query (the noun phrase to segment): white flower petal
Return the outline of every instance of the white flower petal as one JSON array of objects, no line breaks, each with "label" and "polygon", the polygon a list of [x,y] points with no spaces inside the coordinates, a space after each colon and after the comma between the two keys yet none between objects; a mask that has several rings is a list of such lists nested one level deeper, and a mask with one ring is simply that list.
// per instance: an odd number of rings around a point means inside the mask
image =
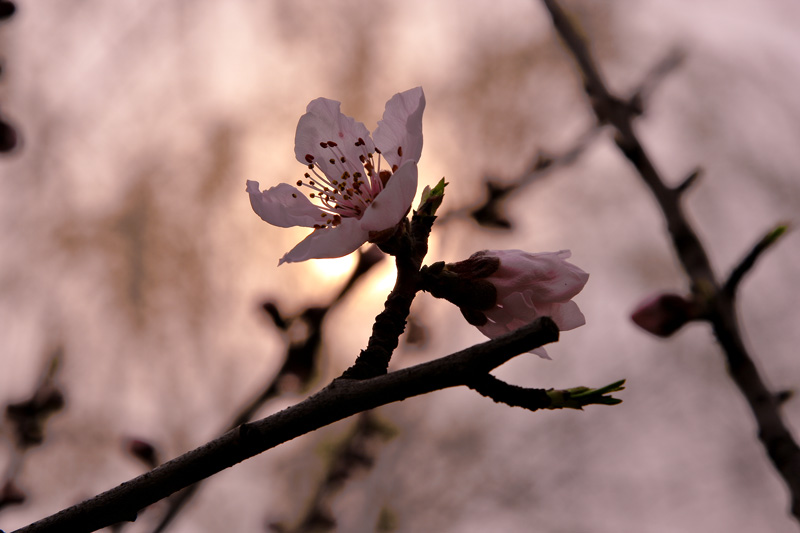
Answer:
[{"label": "white flower petal", "polygon": [[368,231],[361,229],[359,221],[353,218],[344,218],[339,226],[317,229],[281,258],[279,264],[304,261],[309,259],[343,257],[356,250],[368,240]]},{"label": "white flower petal", "polygon": [[380,231],[393,227],[405,216],[409,209],[416,193],[418,178],[417,167],[415,161],[408,161],[390,177],[385,187],[378,195],[367,209],[361,219],[361,227],[368,231]]},{"label": "white flower petal", "polygon": [[[585,324],[585,318],[576,303],[570,299],[582,289],[588,278],[588,274],[565,261],[571,254],[565,250],[553,253],[530,254],[519,250],[492,250],[483,253],[500,259],[500,268],[486,278],[498,289],[497,306],[484,312],[489,322],[477,328],[488,337],[494,338],[517,329],[541,316],[550,316],[561,331],[573,329]],[[546,359],[551,359],[543,347],[530,351]],[[552,301],[556,298],[565,298],[560,301]]]},{"label": "white flower petal", "polygon": [[[485,324],[476,328],[488,338],[493,339],[505,334],[509,333],[528,323],[521,320],[517,320],[501,308],[497,307],[485,313],[489,321]],[[551,359],[544,347],[540,347],[527,352],[537,355],[542,358],[550,360]],[[530,322],[534,321],[531,318]]]},{"label": "white flower petal", "polygon": [[[344,167],[352,173],[360,168],[359,156],[365,152],[374,152],[374,146],[368,130],[362,123],[340,112],[340,102],[319,97],[307,105],[307,111],[299,120],[296,132],[295,145],[296,158],[303,164],[309,164],[307,155],[313,156],[313,160],[326,175],[334,179],[339,179]],[[337,145],[335,149],[325,148],[320,143],[334,141]],[[339,158],[343,154],[346,159],[346,167],[343,166]],[[359,139],[364,140],[365,146],[354,146]],[[330,159],[336,160],[332,165]]]},{"label": "white flower petal", "polygon": [[530,291],[530,297],[533,301],[547,303],[567,301],[580,292],[589,278],[589,274],[565,260],[572,254],[567,249],[558,252],[530,253],[519,250],[500,250],[488,252],[501,260],[500,268],[490,277],[498,292],[498,299],[502,299],[514,292],[522,290]]},{"label": "white flower petal", "polygon": [[537,355],[542,358],[548,360],[552,360],[552,359],[547,352],[544,347],[540,347],[527,352]]},{"label": "white flower petal", "polygon": [[322,216],[323,211],[312,203],[296,187],[283,183],[264,191],[260,191],[258,182],[247,180],[247,190],[249,194],[252,208],[264,221],[279,227],[290,227],[297,226],[312,227],[316,224],[324,223]]},{"label": "white flower petal", "polygon": [[496,323],[490,320],[485,324],[480,326],[476,326],[477,329],[488,338],[493,339],[498,337],[510,331],[506,328],[504,324]]},{"label": "white flower petal", "polygon": [[[417,87],[395,95],[387,102],[382,120],[378,122],[378,126],[374,133],[374,139],[384,158],[393,168],[396,164],[399,168],[407,161],[419,161],[421,154],[423,142],[422,127],[422,117],[426,102],[422,87]],[[398,147],[402,147],[402,156],[398,152]]]},{"label": "white flower petal", "polygon": [[574,301],[567,301],[569,302],[552,304],[546,309],[541,309],[543,315],[551,317],[558,327],[560,331],[565,331],[574,329],[585,324],[585,317],[577,305]]}]

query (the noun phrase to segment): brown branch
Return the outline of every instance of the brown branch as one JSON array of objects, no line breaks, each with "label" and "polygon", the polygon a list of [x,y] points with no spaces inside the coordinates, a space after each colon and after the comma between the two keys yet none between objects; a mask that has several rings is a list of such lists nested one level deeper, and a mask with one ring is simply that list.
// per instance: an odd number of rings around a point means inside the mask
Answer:
[{"label": "brown branch", "polygon": [[746,255],[734,269],[725,283],[723,290],[730,298],[734,298],[738,287],[745,274],[751,270],[760,256],[783,236],[788,229],[788,224],[780,224],[771,230],[755,244],[748,254]]},{"label": "brown branch", "polygon": [[49,355],[45,367],[33,392],[26,400],[5,405],[5,417],[15,442],[0,491],[0,512],[7,506],[24,503],[27,497],[17,483],[16,479],[23,466],[26,456],[32,448],[42,445],[45,439],[45,431],[48,422],[53,415],[65,407],[64,393],[56,378],[64,357],[64,352],[62,346],[56,346]]},{"label": "brown branch", "polygon": [[[0,112],[0,154],[6,154],[14,151],[20,146],[20,137],[16,129],[8,118],[4,114]],[[0,0],[0,22],[4,22],[13,16],[16,11],[16,7],[14,3],[9,1]],[[3,74],[2,61],[0,61],[0,74]]]},{"label": "brown branch", "polygon": [[684,194],[687,191],[692,187],[703,174],[703,170],[698,167],[685,177],[684,180],[675,187],[675,191],[680,195]]},{"label": "brown branch", "polygon": [[509,334],[432,361],[370,379],[358,380],[338,378],[318,393],[295,405],[261,420],[245,424],[200,447],[95,497],[20,529],[16,533],[70,532],[75,533],[91,532],[118,522],[135,520],[139,510],[158,501],[179,490],[287,441],[363,411],[437,390],[463,385],[503,364],[517,355],[558,340],[558,329],[550,318],[544,317]]},{"label": "brown branch", "polygon": [[[233,417],[231,422],[223,431],[229,431],[240,425],[250,421],[266,402],[280,394],[282,380],[288,376],[296,376],[302,389],[309,386],[322,342],[322,333],[324,320],[330,310],[343,300],[359,279],[384,258],[384,254],[372,245],[366,251],[358,253],[358,261],[356,267],[338,294],[327,307],[308,307],[297,318],[303,320],[308,327],[308,333],[302,341],[293,343],[287,347],[284,363],[276,375],[270,377],[257,395]],[[168,502],[168,508],[152,533],[162,533],[193,497],[199,488],[201,483],[197,483],[171,496]],[[265,303],[263,308],[279,329],[288,330],[293,319],[285,319],[273,303]]]},{"label": "brown branch", "polygon": [[368,469],[373,465],[378,443],[389,439],[395,433],[391,428],[380,422],[374,411],[366,411],[359,414],[357,420],[343,441],[337,444],[332,452],[323,480],[316,489],[306,510],[295,526],[290,528],[283,523],[270,523],[270,530],[276,533],[309,533],[335,530],[337,523],[332,511],[332,501],[336,493],[341,490],[349,478],[359,469]]},{"label": "brown branch", "polygon": [[535,411],[540,409],[544,409],[550,406],[552,402],[545,389],[541,389],[525,388],[507,383],[490,374],[478,377],[466,385],[482,395],[492,399],[496,402],[505,404],[514,407],[521,407],[531,411]]},{"label": "brown branch", "polygon": [[616,143],[635,168],[656,199],[664,215],[676,252],[697,297],[709,302],[709,320],[726,356],[731,377],[747,400],[757,422],[759,437],[775,468],[785,481],[791,493],[792,511],[795,517],[800,518],[800,450],[781,416],[776,398],[765,385],[742,339],[735,311],[733,295],[722,288],[715,277],[707,254],[696,233],[685,217],[680,202],[681,193],[688,187],[687,183],[671,189],[662,178],[636,136],[632,123],[637,114],[635,107],[610,93],[591,55],[589,47],[556,0],[542,0],[552,19],[554,27],[577,62],[583,77],[587,94],[599,122],[609,124],[616,129]]},{"label": "brown branch", "polygon": [[502,403],[514,407],[520,407],[532,411],[543,409],[559,409],[568,408],[580,410],[586,405],[616,405],[623,401],[608,394],[624,390],[625,380],[620,380],[599,389],[593,389],[586,387],[579,387],[563,390],[526,388],[507,383],[490,374],[486,374],[476,377],[466,385],[482,395],[492,399],[497,403]]},{"label": "brown branch", "polygon": [[414,213],[411,224],[405,219],[393,236],[379,244],[382,250],[396,256],[397,276],[395,286],[387,298],[383,310],[375,319],[371,335],[366,349],[362,351],[352,366],[345,371],[343,377],[353,379],[367,379],[386,373],[393,351],[397,348],[400,336],[404,332],[411,305],[419,289],[420,268],[428,249],[427,241],[436,216]]},{"label": "brown branch", "polygon": [[[504,216],[504,204],[506,199],[529,185],[533,184],[558,168],[571,165],[583,155],[604,129],[604,123],[593,125],[579,135],[567,150],[555,155],[540,150],[519,177],[510,182],[501,182],[491,176],[486,176],[484,180],[485,196],[481,202],[450,210],[439,218],[439,224],[467,216],[475,220],[479,225],[491,228],[512,229],[513,223]],[[645,104],[657,87],[667,75],[681,65],[685,56],[682,51],[676,49],[671,51],[653,66],[633,92],[626,105],[631,112],[638,115],[643,113]]]},{"label": "brown branch", "polygon": [[590,128],[580,134],[571,147],[562,153],[554,155],[539,151],[521,175],[513,181],[508,183],[501,183],[491,176],[485,176],[484,186],[486,190],[486,196],[481,202],[449,210],[437,220],[439,224],[446,223],[451,220],[467,216],[472,218],[480,225],[493,228],[511,229],[513,225],[503,214],[503,205],[506,199],[512,194],[544,177],[557,168],[567,166],[575,162],[591,145],[594,140],[598,138],[602,128],[593,124]]}]

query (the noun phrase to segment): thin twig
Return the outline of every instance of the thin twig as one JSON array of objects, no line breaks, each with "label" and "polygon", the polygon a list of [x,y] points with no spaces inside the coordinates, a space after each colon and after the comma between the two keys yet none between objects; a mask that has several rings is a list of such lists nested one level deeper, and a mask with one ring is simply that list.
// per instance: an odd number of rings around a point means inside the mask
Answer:
[{"label": "thin twig", "polygon": [[708,256],[695,231],[684,216],[680,200],[681,194],[687,187],[670,188],[662,178],[637,138],[632,123],[637,114],[631,105],[610,93],[591,55],[589,47],[556,0],[542,0],[551,16],[554,26],[578,64],[584,80],[586,91],[599,122],[611,124],[616,130],[616,143],[638,172],[655,197],[664,215],[676,252],[697,297],[708,302],[709,311],[707,316],[727,358],[730,375],[748,402],[758,425],[759,437],[775,468],[782,477],[790,490],[792,513],[800,520],[800,450],[780,414],[778,401],[765,385],[742,339],[735,311],[733,295],[722,288],[714,275]]},{"label": "thin twig", "polygon": [[509,334],[432,361],[369,379],[359,380],[338,378],[318,393],[295,405],[261,420],[245,424],[200,447],[95,497],[20,529],[15,533],[58,533],[66,531],[73,533],[88,533],[121,521],[135,521],[138,511],[179,490],[285,442],[363,411],[437,390],[463,385],[501,365],[520,354],[558,339],[558,328],[549,318],[543,317]]},{"label": "thin twig", "polygon": [[[581,157],[604,130],[603,124],[593,124],[576,138],[567,150],[555,155],[540,151],[536,154],[527,167],[514,181],[502,182],[489,175],[484,178],[485,198],[479,203],[475,203],[449,210],[438,219],[439,226],[451,220],[469,216],[482,226],[493,228],[512,229],[513,223],[504,216],[504,204],[507,198],[543,178],[555,170],[572,164]],[[685,55],[680,49],[673,49],[654,65],[633,92],[626,105],[634,114],[641,114],[651,95],[666,76],[682,64]]]},{"label": "thin twig", "polygon": [[675,187],[675,191],[680,195],[681,195],[688,191],[697,181],[701,177],[703,173],[702,169],[698,167],[691,172],[684,180]]},{"label": "thin twig", "polygon": [[748,254],[744,257],[731,273],[724,285],[724,291],[729,297],[733,298],[740,283],[746,273],[750,271],[759,257],[769,248],[778,241],[779,238],[783,236],[788,229],[788,224],[780,224],[771,230],[755,244]]},{"label": "thin twig", "polygon": [[617,405],[623,401],[607,395],[624,389],[625,380],[621,380],[597,389],[582,387],[564,390],[525,388],[507,383],[490,374],[486,374],[475,378],[466,385],[482,395],[491,398],[496,402],[533,411],[544,409],[554,410],[567,408],[581,410],[586,405]]},{"label": "thin twig", "polygon": [[535,156],[521,175],[512,182],[501,183],[491,176],[487,176],[484,181],[487,196],[478,204],[472,204],[449,210],[438,218],[437,222],[439,226],[452,220],[469,216],[482,226],[496,228],[511,229],[512,223],[503,216],[503,204],[508,197],[523,188],[537,181],[558,168],[572,164],[590,147],[594,140],[600,137],[603,128],[594,124],[579,135],[569,149],[560,154],[552,155],[541,151]]},{"label": "thin twig", "polygon": [[0,511],[7,506],[24,503],[27,496],[17,484],[16,479],[23,466],[26,456],[32,448],[42,445],[45,439],[46,426],[52,415],[64,408],[65,402],[64,395],[56,378],[59,367],[63,364],[64,352],[62,346],[56,346],[48,356],[44,370],[32,394],[26,400],[6,405],[5,415],[15,443],[11,456],[6,468],[5,478],[0,489]]},{"label": "thin twig", "polygon": [[355,423],[342,442],[337,444],[328,463],[323,480],[317,487],[305,512],[294,527],[289,528],[283,523],[270,524],[270,529],[276,533],[319,533],[336,529],[336,521],[332,511],[332,500],[335,495],[358,469],[367,469],[373,465],[378,441],[387,440],[395,433],[392,429],[380,422],[374,411],[366,411],[359,414]]}]

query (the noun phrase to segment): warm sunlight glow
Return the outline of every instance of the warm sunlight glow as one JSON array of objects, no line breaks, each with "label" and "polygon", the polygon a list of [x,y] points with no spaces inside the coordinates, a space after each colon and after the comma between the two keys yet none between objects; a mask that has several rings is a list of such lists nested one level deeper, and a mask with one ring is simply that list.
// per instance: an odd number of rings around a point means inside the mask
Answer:
[{"label": "warm sunlight glow", "polygon": [[314,273],[314,278],[327,282],[344,282],[353,270],[357,262],[358,257],[356,253],[352,253],[340,258],[324,259],[315,259],[309,263]]},{"label": "warm sunlight glow", "polygon": [[385,299],[394,286],[396,278],[396,269],[392,258],[389,258],[374,268],[375,272],[371,274],[371,282],[368,289],[370,298],[380,298]]}]

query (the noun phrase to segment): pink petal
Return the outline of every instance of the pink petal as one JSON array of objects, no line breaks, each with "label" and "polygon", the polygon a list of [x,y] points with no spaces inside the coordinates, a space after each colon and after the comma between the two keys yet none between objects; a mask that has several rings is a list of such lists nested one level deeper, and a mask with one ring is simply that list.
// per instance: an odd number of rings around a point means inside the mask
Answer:
[{"label": "pink petal", "polygon": [[547,352],[544,347],[540,347],[535,349],[534,349],[529,352],[530,353],[537,355],[542,358],[548,360],[552,360],[552,359]]},{"label": "pink petal", "polygon": [[313,232],[280,259],[279,264],[304,261],[309,259],[342,257],[356,250],[368,240],[368,231],[362,230],[358,220],[354,218],[344,218],[338,226],[318,229]]},{"label": "pink petal", "polygon": [[573,300],[568,302],[551,304],[539,307],[542,316],[550,316],[556,324],[560,331],[567,331],[576,328],[585,324],[585,317],[577,305]]},{"label": "pink petal", "polygon": [[502,299],[513,292],[524,290],[532,292],[532,300],[539,302],[563,302],[569,300],[581,291],[590,275],[566,260],[571,254],[567,249],[557,252],[537,253],[533,254],[518,250],[500,250],[491,252],[501,259],[501,267],[490,277],[498,292],[498,299]]},{"label": "pink petal", "polygon": [[677,294],[664,293],[651,296],[640,303],[631,315],[633,322],[643,329],[655,335],[663,337],[668,337],[677,331],[690,320],[702,316],[702,311],[697,303]]},{"label": "pink petal", "polygon": [[[513,331],[530,322],[524,322],[513,320],[511,322],[502,324],[498,322],[488,322],[482,326],[477,326],[478,330],[479,331],[491,339],[495,339],[500,336]],[[528,353],[536,354],[543,359],[551,359],[544,347],[538,347],[540,348],[535,348]],[[487,312],[487,317],[490,315]]]},{"label": "pink petal", "polygon": [[390,177],[385,187],[366,210],[360,221],[363,229],[369,231],[379,231],[393,227],[405,216],[409,209],[416,193],[418,177],[417,167],[415,161],[408,161]]},{"label": "pink petal", "polygon": [[[359,156],[365,152],[374,152],[374,145],[365,126],[340,112],[340,102],[318,97],[307,105],[307,111],[299,120],[296,132],[295,153],[299,162],[308,165],[307,155],[313,156],[313,161],[318,164],[325,174],[335,179],[339,179],[342,173],[343,167],[338,157],[345,156],[347,168],[351,173],[360,169]],[[334,141],[337,145],[334,149],[323,147],[320,143]],[[365,146],[354,146],[359,139],[364,140]],[[335,159],[335,163],[331,164],[329,159]]]},{"label": "pink petal", "polygon": [[489,320],[484,326],[478,326],[478,329],[491,338],[513,331],[518,328],[531,322],[539,316],[535,308],[525,304],[521,294],[517,293],[502,301],[498,306],[483,312]]},{"label": "pink petal", "polygon": [[264,221],[279,227],[290,227],[297,226],[312,227],[316,224],[325,223],[321,216],[322,212],[320,208],[312,203],[296,188],[285,183],[280,184],[265,191],[260,191],[258,182],[247,180],[247,190],[249,194],[252,208]]},{"label": "pink petal", "polygon": [[[498,337],[511,331],[506,326],[504,323],[494,322],[490,320],[485,324],[480,326],[476,326],[477,329],[488,338],[493,339]],[[487,315],[488,318],[488,312]]]},{"label": "pink petal", "polygon": [[[420,159],[423,141],[422,128],[422,117],[426,102],[422,87],[418,87],[396,94],[387,102],[382,120],[378,122],[378,126],[374,133],[374,139],[383,156],[392,167],[401,166],[407,161],[412,160],[416,162]],[[402,147],[402,156],[398,152],[398,147]]]}]

